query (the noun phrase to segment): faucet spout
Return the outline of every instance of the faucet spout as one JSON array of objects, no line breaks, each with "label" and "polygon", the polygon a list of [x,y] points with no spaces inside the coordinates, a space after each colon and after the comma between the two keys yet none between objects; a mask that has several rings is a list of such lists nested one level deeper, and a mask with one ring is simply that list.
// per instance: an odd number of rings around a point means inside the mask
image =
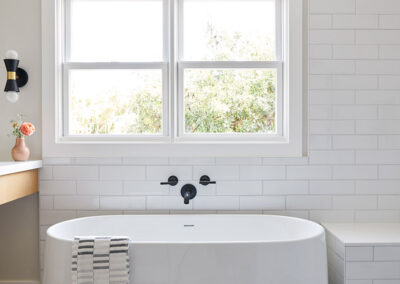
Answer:
[{"label": "faucet spout", "polygon": [[187,205],[189,204],[190,200],[194,198],[196,196],[197,192],[196,188],[194,185],[190,184],[187,184],[183,186],[181,190],[181,196],[182,196],[184,200],[184,204]]},{"label": "faucet spout", "polygon": [[189,204],[190,198],[190,192],[186,192],[184,195],[184,204],[187,204],[185,205]]}]

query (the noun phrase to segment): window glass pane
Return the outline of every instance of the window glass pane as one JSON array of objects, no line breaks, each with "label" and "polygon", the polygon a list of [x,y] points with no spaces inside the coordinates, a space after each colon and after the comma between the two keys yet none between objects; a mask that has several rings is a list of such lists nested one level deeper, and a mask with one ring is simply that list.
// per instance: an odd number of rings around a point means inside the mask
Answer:
[{"label": "window glass pane", "polygon": [[258,70],[242,69],[185,69],[184,74],[184,106],[185,128],[185,133],[264,133],[269,134],[276,133],[276,76],[277,78],[276,70],[266,69]]},{"label": "window glass pane", "polygon": [[69,126],[71,135],[110,134],[162,134],[162,70],[72,70],[69,72],[70,80],[69,85],[70,103]]},{"label": "window glass pane", "polygon": [[133,62],[150,61],[162,61],[163,39],[163,34],[162,23],[163,19],[162,10],[162,0],[71,0],[71,60],[77,62],[100,61],[106,62],[111,61],[129,61]]},{"label": "window glass pane", "polygon": [[218,0],[214,1],[204,0],[185,0],[183,17],[184,27],[184,60],[222,61],[227,60],[233,61],[237,60],[246,61],[266,61],[275,60],[275,0]]}]

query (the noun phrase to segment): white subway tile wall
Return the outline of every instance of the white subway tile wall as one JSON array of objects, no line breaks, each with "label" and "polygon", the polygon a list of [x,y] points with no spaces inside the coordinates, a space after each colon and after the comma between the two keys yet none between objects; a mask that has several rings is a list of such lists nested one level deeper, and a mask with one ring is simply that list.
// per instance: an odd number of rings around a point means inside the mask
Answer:
[{"label": "white subway tile wall", "polygon": [[380,244],[372,245],[355,243],[350,245],[342,242],[328,230],[327,235],[329,282],[331,284],[395,284],[400,283],[400,245],[390,245]]},{"label": "white subway tile wall", "polygon": [[[44,232],[49,225],[75,217],[106,214],[201,213],[250,213],[281,214],[311,219],[316,221],[359,222],[400,222],[400,0],[310,0],[309,11],[309,107],[308,122],[309,126],[308,143],[309,156],[302,158],[170,158],[148,158],[126,157],[104,158],[44,158],[44,167],[40,172],[40,209],[41,239],[44,240]],[[383,257],[377,263],[367,259],[371,252],[354,249],[351,253],[353,260],[346,271],[352,280],[346,284],[378,284],[399,283],[379,279],[379,277],[400,277],[400,266]],[[195,183],[200,195],[189,205],[184,205],[179,189],[185,182]],[[164,181],[171,175],[177,175],[181,182],[175,187],[158,185],[160,181]],[[206,186],[199,185],[198,180],[203,173],[208,175],[218,184]],[[364,271],[368,271],[375,280],[357,279]],[[344,273],[343,262],[339,260],[335,270]],[[382,251],[374,257],[386,254]]]}]

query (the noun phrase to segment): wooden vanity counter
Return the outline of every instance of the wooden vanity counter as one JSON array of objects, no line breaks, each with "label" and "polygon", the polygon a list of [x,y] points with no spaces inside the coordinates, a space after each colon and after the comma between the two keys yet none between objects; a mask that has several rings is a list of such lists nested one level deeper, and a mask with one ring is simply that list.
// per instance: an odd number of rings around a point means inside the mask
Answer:
[{"label": "wooden vanity counter", "polygon": [[38,192],[38,169],[42,167],[42,161],[26,161],[24,162],[0,162],[0,205],[19,199],[34,193]]}]

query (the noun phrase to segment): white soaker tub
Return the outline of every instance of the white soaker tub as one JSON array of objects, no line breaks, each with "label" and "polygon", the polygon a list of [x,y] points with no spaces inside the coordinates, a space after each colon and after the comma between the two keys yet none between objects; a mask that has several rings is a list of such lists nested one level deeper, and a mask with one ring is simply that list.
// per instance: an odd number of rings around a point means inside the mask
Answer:
[{"label": "white soaker tub", "polygon": [[101,216],[75,219],[57,224],[48,229],[45,252],[44,284],[71,284],[71,246],[74,236],[129,236],[132,241],[130,254],[131,260],[131,284],[327,284],[327,260],[324,228],[313,222],[292,217],[261,215],[126,215],[122,216]]}]

